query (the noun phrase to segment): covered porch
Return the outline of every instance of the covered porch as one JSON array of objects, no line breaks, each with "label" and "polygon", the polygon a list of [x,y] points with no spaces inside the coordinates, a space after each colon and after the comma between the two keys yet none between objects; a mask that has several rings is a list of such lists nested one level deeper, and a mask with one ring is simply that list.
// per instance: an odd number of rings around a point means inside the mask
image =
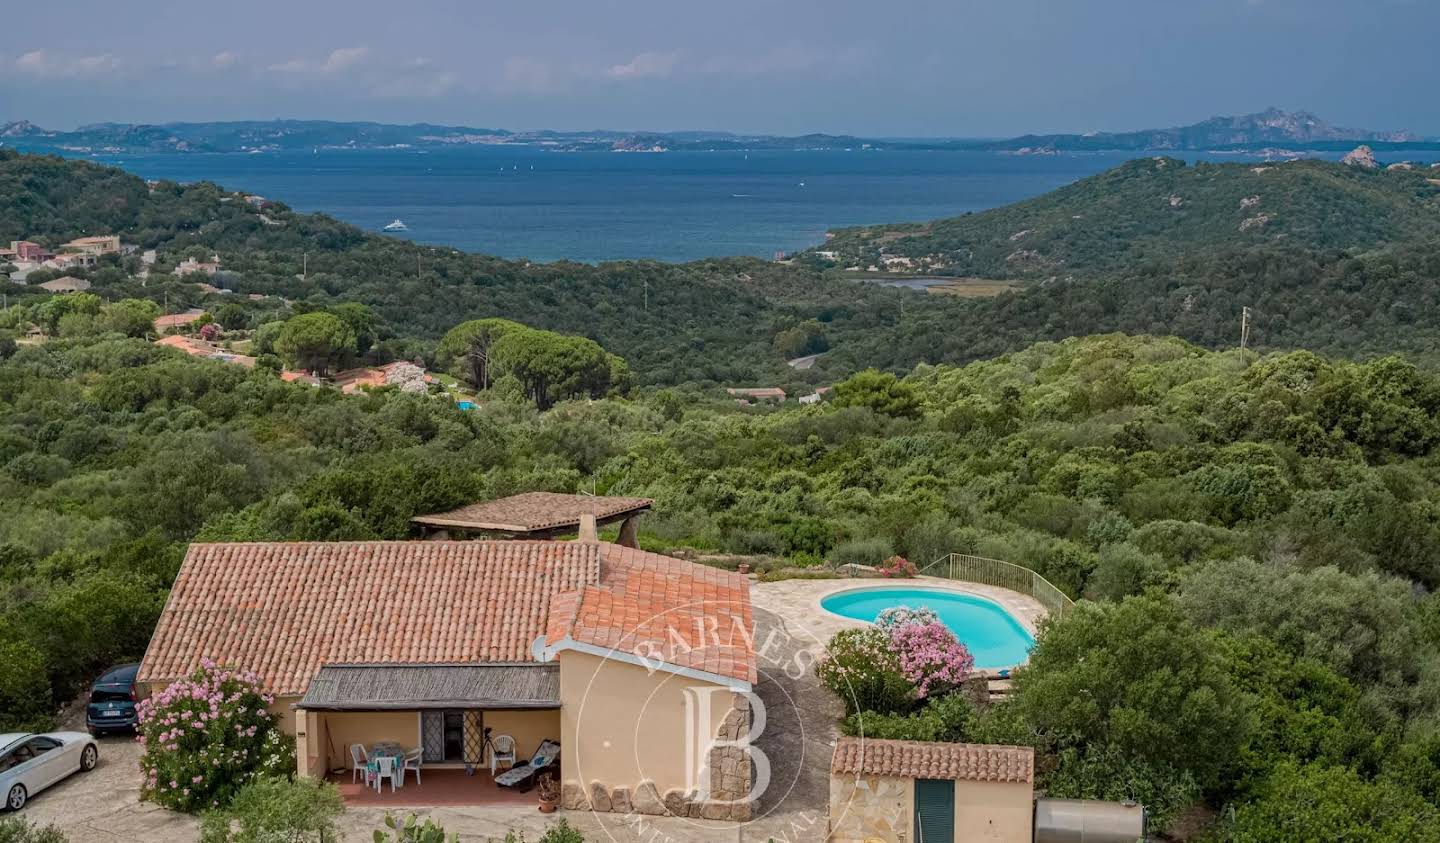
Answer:
[{"label": "covered porch", "polygon": [[[558,665],[505,663],[462,665],[329,665],[322,667],[296,707],[297,762],[300,773],[336,781],[348,805],[445,806],[535,803],[535,776],[514,788],[499,787],[491,776],[492,759],[501,775],[512,765],[496,755],[513,740],[515,763],[523,767],[545,740],[558,741],[561,727]],[[397,786],[385,778],[379,789],[365,784],[365,770],[356,770],[355,757],[378,759],[382,755],[396,762],[408,756],[420,770],[405,769]]]}]

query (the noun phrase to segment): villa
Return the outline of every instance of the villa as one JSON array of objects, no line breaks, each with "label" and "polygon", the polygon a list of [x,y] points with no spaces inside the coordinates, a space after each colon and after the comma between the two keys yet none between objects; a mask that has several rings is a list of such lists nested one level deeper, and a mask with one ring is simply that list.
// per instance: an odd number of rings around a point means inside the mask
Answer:
[{"label": "villa", "polygon": [[[737,820],[749,818],[750,767],[732,743],[717,745],[717,737],[738,737],[749,732],[748,697],[757,676],[749,582],[741,575],[600,541],[445,541],[194,544],[189,550],[139,670],[138,685],[147,695],[190,673],[206,658],[255,672],[275,698],[271,708],[295,739],[299,773],[351,781],[351,746],[388,742],[421,750],[425,778],[409,804],[426,804],[426,788],[465,789],[476,801],[505,798],[492,781],[493,737],[508,735],[521,762],[550,740],[559,743],[563,806]],[[593,515],[580,535],[594,536]]]}]

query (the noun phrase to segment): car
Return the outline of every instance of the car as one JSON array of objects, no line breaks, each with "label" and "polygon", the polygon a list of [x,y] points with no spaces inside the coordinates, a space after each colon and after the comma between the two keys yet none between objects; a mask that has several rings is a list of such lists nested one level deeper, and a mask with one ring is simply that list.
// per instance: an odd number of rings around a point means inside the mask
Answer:
[{"label": "car", "polygon": [[4,798],[3,807],[13,811],[23,808],[31,796],[77,772],[88,772],[94,769],[99,759],[98,747],[92,736],[84,732],[61,731],[41,734],[25,733],[0,733],[0,792]]},{"label": "car", "polygon": [[115,731],[133,731],[138,721],[136,706],[135,680],[139,664],[124,664],[109,669],[92,685],[86,715],[87,728],[93,736]]}]

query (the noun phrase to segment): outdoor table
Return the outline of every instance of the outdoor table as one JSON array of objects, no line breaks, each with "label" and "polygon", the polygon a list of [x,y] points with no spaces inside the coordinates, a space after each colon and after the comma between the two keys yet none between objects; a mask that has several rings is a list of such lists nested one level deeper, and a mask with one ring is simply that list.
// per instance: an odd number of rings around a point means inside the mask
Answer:
[{"label": "outdoor table", "polygon": [[391,742],[376,742],[370,750],[367,766],[370,771],[378,775],[379,769],[378,758],[383,757],[389,757],[393,759],[392,772],[398,772],[403,763],[404,757],[404,750],[399,744]]}]

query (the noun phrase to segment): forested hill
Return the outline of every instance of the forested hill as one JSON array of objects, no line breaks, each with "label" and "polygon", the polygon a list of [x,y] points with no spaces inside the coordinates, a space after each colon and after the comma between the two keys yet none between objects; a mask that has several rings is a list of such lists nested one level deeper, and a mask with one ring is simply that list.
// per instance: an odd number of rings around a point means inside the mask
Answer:
[{"label": "forested hill", "polygon": [[[802,377],[786,367],[784,359],[825,349],[825,344],[884,333],[899,320],[898,291],[827,280],[817,271],[746,258],[709,260],[682,265],[626,260],[595,266],[564,262],[541,265],[470,254],[370,234],[322,214],[299,214],[276,202],[260,209],[214,184],[147,183],[122,171],[83,162],[0,151],[0,242],[27,237],[52,246],[82,234],[119,233],[127,243],[160,250],[161,275],[146,285],[118,280],[123,273],[90,272],[101,296],[167,298],[172,310],[192,305],[212,307],[224,300],[250,310],[256,323],[288,315],[239,295],[219,299],[162,274],[184,256],[219,254],[227,271],[222,282],[237,293],[282,296],[294,310],[316,309],[338,301],[360,301],[372,307],[383,321],[384,349],[399,357],[427,355],[447,329],[470,318],[503,317],[546,329],[588,336],[628,361],[642,383],[759,382]],[[857,349],[857,357],[884,367],[893,362]],[[824,378],[823,366],[809,377]]]},{"label": "forested hill", "polygon": [[1208,254],[1277,247],[1317,250],[1370,250],[1389,245],[1433,242],[1440,234],[1440,170],[1428,168],[1373,170],[1320,161],[1298,161],[1281,164],[1194,164],[1170,158],[1139,159],[1031,200],[988,211],[920,224],[887,225],[839,230],[823,249],[836,252],[843,266],[882,264],[884,255],[908,257],[930,271],[995,278],[1045,278],[1090,277]]},{"label": "forested hill", "polygon": [[[1368,357],[1403,351],[1424,364],[1440,364],[1440,217],[1432,171],[1369,172],[1314,162],[1269,166],[1209,165],[1190,167],[1168,159],[1138,161],[1035,200],[929,226],[884,227],[887,254],[928,254],[942,237],[954,238],[944,255],[966,257],[946,270],[957,274],[1000,275],[1034,281],[1019,292],[986,299],[962,299],[866,285],[810,252],[790,266],[746,258],[721,258],[679,265],[645,261],[534,265],[372,235],[322,214],[297,214],[278,202],[259,209],[214,184],[149,186],[124,172],[88,163],[0,151],[0,242],[27,236],[53,246],[78,235],[110,233],[160,253],[155,271],[143,285],[133,277],[139,257],[84,273],[103,299],[149,298],[176,311],[192,306],[227,309],[243,329],[346,301],[365,302],[379,318],[374,356],[434,361],[435,344],[448,329],[467,320],[494,316],[595,340],[627,361],[640,385],[779,385],[788,391],[827,383],[867,366],[904,372],[918,363],[961,363],[1006,353],[1040,341],[1111,331],[1173,335],[1215,349],[1237,343],[1241,307],[1252,308],[1251,344],[1260,350],[1306,348],[1338,356]],[[226,271],[218,282],[238,295],[217,295],[167,273],[179,260],[219,253]],[[877,238],[846,231],[830,247],[878,251]],[[10,304],[43,301],[44,292],[11,285]],[[814,369],[792,370],[785,359],[821,352]]]}]

